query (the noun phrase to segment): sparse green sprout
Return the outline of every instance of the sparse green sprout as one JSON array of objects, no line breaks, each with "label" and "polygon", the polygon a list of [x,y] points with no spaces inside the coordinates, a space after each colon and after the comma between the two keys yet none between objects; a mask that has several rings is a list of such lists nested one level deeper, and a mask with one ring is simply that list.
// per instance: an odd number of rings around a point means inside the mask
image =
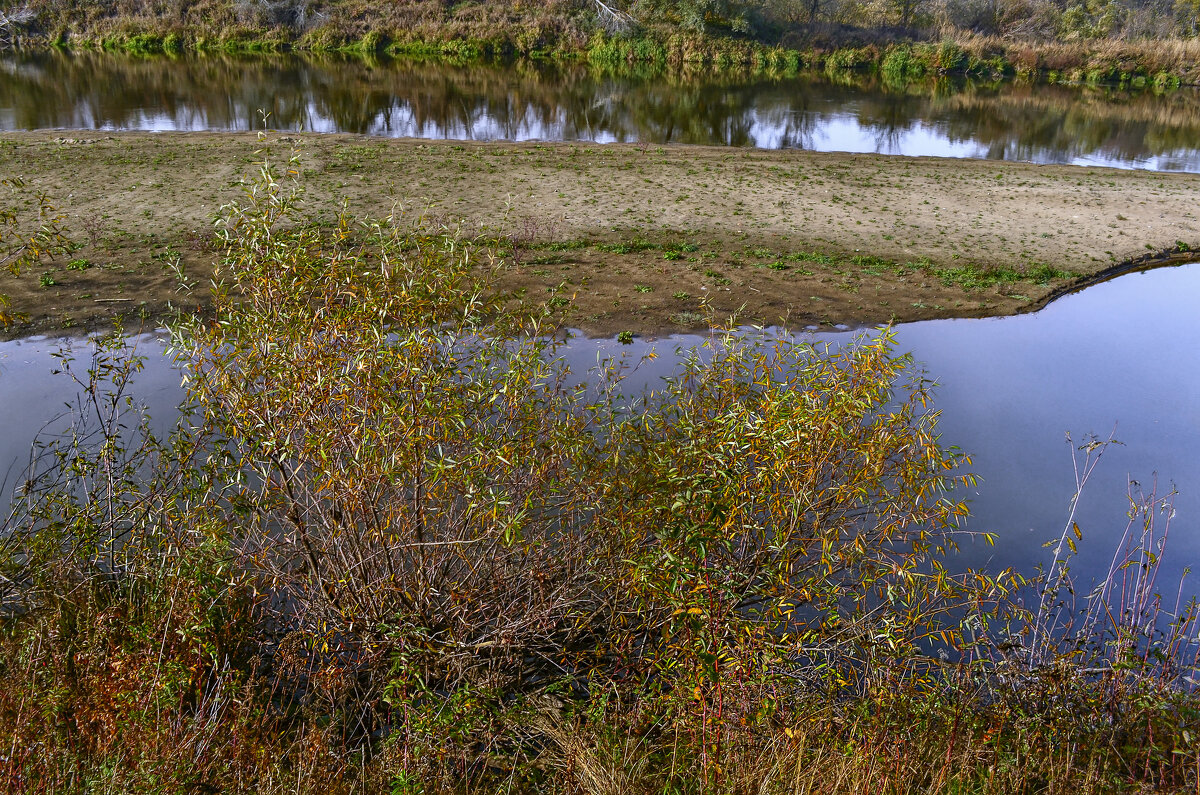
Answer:
[{"label": "sparse green sprout", "polygon": [[633,344],[634,336],[633,332],[626,330],[627,331],[622,331],[617,334],[617,339],[620,344],[625,345]]},{"label": "sparse green sprout", "polygon": [[570,241],[560,241],[547,244],[543,247],[547,250],[560,252],[563,251],[574,251],[588,248],[592,245],[590,241],[582,240],[574,240]]},{"label": "sparse green sprout", "polygon": [[602,243],[595,246],[596,250],[607,253],[624,254],[636,253],[657,248],[657,245],[639,237],[630,241],[612,244],[606,244]]},{"label": "sparse green sprout", "polygon": [[664,252],[663,259],[673,261],[683,259],[685,254],[695,252],[699,250],[699,246],[693,243],[686,243],[682,244],[672,244],[664,247]]}]

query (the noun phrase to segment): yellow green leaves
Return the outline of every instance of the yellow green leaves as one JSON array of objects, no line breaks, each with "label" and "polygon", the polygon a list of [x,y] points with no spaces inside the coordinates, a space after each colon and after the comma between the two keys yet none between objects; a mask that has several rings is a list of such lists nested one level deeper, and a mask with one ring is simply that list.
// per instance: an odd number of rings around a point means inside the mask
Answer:
[{"label": "yellow green leaves", "polygon": [[404,656],[404,672],[432,693],[525,692],[556,676],[646,698],[651,714],[697,715],[706,743],[719,741],[718,715],[753,723],[774,712],[766,697],[805,659],[830,688],[851,687],[865,664],[914,655],[931,637],[952,645],[962,636],[955,624],[991,587],[940,566],[965,507],[945,494],[962,476],[962,457],[937,445],[936,414],[925,409],[925,382],[911,375],[886,334],[832,351],[781,339],[720,331],[655,393],[636,401],[619,398],[620,374],[610,368],[585,387],[572,387],[552,341],[536,333],[537,307],[512,312],[491,296],[488,270],[472,259],[470,245],[390,224],[341,222],[330,232],[296,217],[291,195],[269,181],[230,215],[215,321],[190,328],[192,396],[223,433],[255,519],[239,540],[269,586],[289,595],[277,618],[322,641],[313,653],[336,659],[340,643]]},{"label": "yellow green leaves", "polygon": [[[25,268],[42,262],[66,250],[68,242],[63,226],[64,216],[45,192],[40,191],[29,198],[24,180],[18,176],[0,178],[0,187],[7,188],[10,201],[0,205],[0,265],[16,276]],[[0,295],[0,329],[10,325],[15,318],[7,309],[9,302],[6,296]],[[32,212],[25,208],[31,204],[37,209]]]}]

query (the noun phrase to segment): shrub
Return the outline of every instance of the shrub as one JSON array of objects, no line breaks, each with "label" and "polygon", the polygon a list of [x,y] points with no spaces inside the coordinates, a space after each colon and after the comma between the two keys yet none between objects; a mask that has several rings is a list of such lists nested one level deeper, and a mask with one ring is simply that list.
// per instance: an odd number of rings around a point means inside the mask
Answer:
[{"label": "shrub", "polygon": [[[144,618],[125,625],[134,637],[88,641],[97,657],[143,670],[155,658],[185,667],[174,712],[181,721],[217,681],[226,690],[263,675],[274,698],[305,706],[282,724],[296,737],[310,713],[351,748],[383,735],[408,776],[480,776],[484,760],[511,757],[536,727],[575,714],[607,714],[598,694],[610,694],[686,740],[714,776],[729,740],[715,715],[763,728],[814,655],[826,661],[817,679],[851,683],[871,660],[907,654],[930,636],[953,638],[955,619],[948,612],[972,586],[926,565],[954,543],[949,533],[965,508],[942,497],[960,458],[939,448],[921,382],[904,380],[908,360],[894,355],[887,337],[828,355],[801,344],[774,344],[721,334],[652,400],[621,399],[618,373],[575,388],[544,330],[548,309],[508,310],[490,295],[487,257],[461,241],[409,232],[387,222],[317,226],[296,215],[296,198],[267,170],[244,204],[231,207],[213,319],[189,322],[177,343],[186,352],[195,426],[166,444],[121,428],[119,389],[105,406],[104,444],[92,455],[77,439],[63,447],[5,547],[6,577],[31,629],[69,608],[89,622],[114,610]],[[101,491],[75,488],[75,472],[116,474]],[[75,705],[115,722],[118,715],[81,693]],[[124,680],[109,686],[142,700],[150,694]],[[213,581],[196,557],[223,560]],[[201,604],[209,617],[175,628]],[[154,651],[164,635],[188,642]],[[113,748],[103,743],[88,753],[103,759]],[[92,678],[72,687],[101,688]]]},{"label": "shrub", "polygon": [[826,56],[824,62],[824,66],[827,71],[851,70],[865,68],[877,63],[878,52],[872,46],[863,48],[844,48],[836,50]]},{"label": "shrub", "polygon": [[[828,356],[802,344],[757,342],[722,333],[652,400],[630,406],[616,397],[619,379],[572,389],[541,326],[545,309],[515,317],[488,298],[487,269],[463,243],[342,220],[330,234],[291,219],[291,198],[265,173],[265,188],[230,216],[224,284],[216,296],[217,321],[190,327],[194,397],[223,439],[240,513],[238,540],[263,591],[286,592],[288,606],[269,617],[291,641],[291,674],[307,682],[352,682],[322,695],[344,720],[398,732],[415,755],[447,748],[460,775],[473,768],[480,753],[509,753],[517,738],[507,724],[551,694],[576,704],[598,690],[637,700],[651,714],[695,718],[702,756],[718,759],[722,739],[705,728],[739,686],[762,697],[742,704],[751,723],[771,714],[769,691],[788,687],[802,661],[827,654],[828,674],[849,682],[870,659],[908,654],[929,637],[952,638],[957,630],[949,610],[989,590],[925,567],[954,544],[950,532],[966,508],[942,498],[960,458],[939,448],[921,381],[905,381],[907,358],[894,356],[887,336]],[[454,725],[427,722],[446,708],[453,700]]]},{"label": "shrub", "polygon": [[[967,459],[940,446],[926,387],[885,333],[832,352],[803,343],[717,330],[654,395],[623,395],[620,368],[603,362],[590,382],[576,386],[553,342],[555,314],[545,307],[512,305],[493,293],[489,254],[463,241],[410,230],[396,219],[318,224],[298,213],[298,194],[266,167],[244,202],[229,206],[212,317],[190,319],[178,332],[193,413],[161,443],[129,409],[124,388],[139,362],[103,347],[78,380],[96,427],[79,425],[40,455],[0,544],[0,590],[5,608],[0,710],[4,781],[37,791],[84,779],[115,789],[281,791],[299,781],[312,792],[540,784],[744,792],[818,766],[796,738],[828,735],[815,758],[883,748],[916,725],[923,733],[894,765],[921,791],[969,791],[954,766],[991,783],[1001,760],[1042,758],[1081,738],[1112,743],[1117,734],[1082,729],[1061,706],[1117,703],[1059,699],[1054,677],[1004,659],[989,668],[986,652],[1021,647],[1019,624],[1005,646],[990,646],[1018,577],[949,573],[942,563],[967,507],[952,498]],[[1171,700],[1137,701],[1150,690],[1128,687],[1119,705],[1146,727],[1132,754],[1163,780],[1183,780]],[[1059,651],[1050,612],[1033,622],[1036,662],[1069,665],[1074,650]],[[1141,632],[1138,656],[1154,660],[1145,600],[1116,640]],[[974,737],[993,725],[1018,726],[1011,754]],[[1046,772],[1033,766],[978,791],[1024,788]],[[928,651],[958,656],[953,671]],[[1056,577],[1042,593],[1068,588]]]},{"label": "shrub", "polygon": [[895,83],[903,83],[911,79],[918,78],[924,75],[926,70],[926,64],[908,47],[897,47],[887,52],[880,65],[880,70],[885,80]]}]

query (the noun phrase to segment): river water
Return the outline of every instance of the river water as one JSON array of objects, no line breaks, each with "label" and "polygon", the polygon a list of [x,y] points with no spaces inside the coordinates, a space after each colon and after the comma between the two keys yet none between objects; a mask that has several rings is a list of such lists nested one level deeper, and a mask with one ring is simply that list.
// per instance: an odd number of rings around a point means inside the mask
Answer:
[{"label": "river water", "polygon": [[[1084,579],[1106,570],[1126,527],[1127,491],[1131,479],[1164,492],[1177,485],[1176,512],[1161,582],[1169,593],[1200,550],[1200,390],[1196,385],[1196,348],[1200,338],[1200,322],[1192,297],[1200,292],[1200,263],[1127,275],[1058,300],[1037,313],[1007,318],[927,321],[896,327],[898,349],[912,352],[927,376],[937,381],[934,404],[941,413],[942,442],[969,453],[980,482],[966,497],[973,510],[967,530],[996,532],[998,544],[966,543],[955,566],[1014,567],[1027,573],[1050,560],[1043,543],[1058,538],[1064,526],[1075,485],[1068,433],[1077,445],[1112,433],[1122,444],[1109,447],[1083,495],[1075,518],[1085,536],[1073,569]],[[0,344],[0,405],[4,405],[4,433],[0,434],[0,474],[9,473],[9,488],[17,482],[35,432],[61,414],[76,389],[63,376],[51,374],[62,365],[53,354],[65,345],[79,363],[87,363],[91,345],[85,340],[32,339]],[[631,367],[654,349],[657,359],[639,364],[627,383],[628,390],[650,388],[679,365],[678,349],[702,344],[704,338],[693,335],[635,339],[632,344],[577,335],[563,348],[574,372],[584,373],[601,357],[624,356]],[[182,393],[179,373],[166,356],[164,340],[150,336],[138,338],[139,351],[149,358],[134,390],[163,428],[170,422]],[[868,331],[805,335],[840,345]],[[1185,583],[1186,593],[1200,593],[1200,586]]]},{"label": "river water", "polygon": [[1200,92],[1190,88],[1158,95],[1151,90],[940,80],[891,85],[871,75],[803,73],[790,76],[667,72],[641,77],[613,75],[582,64],[454,65],[344,58],[194,56],[145,58],[98,53],[7,53],[0,57],[0,131],[55,128],[97,130],[249,130],[266,128],[446,139],[677,143],[982,158],[1200,172]]},{"label": "river water", "polygon": [[[1200,318],[1193,308],[1200,289],[1200,263],[1126,275],[1065,297],[1032,314],[1002,318],[923,321],[896,327],[897,349],[912,352],[927,376],[938,383],[935,394],[943,443],[970,453],[980,484],[967,495],[973,513],[967,529],[998,534],[996,547],[968,543],[959,557],[959,566],[1013,567],[1027,573],[1051,558],[1043,544],[1061,535],[1076,488],[1071,450],[1095,437],[1120,441],[1107,448],[1079,503],[1076,519],[1084,535],[1074,569],[1085,577],[1107,570],[1127,525],[1128,488],[1132,480],[1148,491],[1157,481],[1160,494],[1176,487],[1174,528],[1168,544],[1163,583],[1177,582],[1185,569],[1200,558],[1200,391],[1196,381]],[[623,353],[633,362],[655,346],[661,358],[637,369],[645,385],[667,373],[677,359],[669,354],[678,346],[696,345],[701,339],[684,335],[659,341],[639,339]],[[579,342],[578,366],[600,354],[621,356],[623,347],[613,340]],[[862,331],[818,337],[837,341]],[[1200,578],[1189,591],[1200,594]]]},{"label": "river water", "polygon": [[[790,76],[612,75],[581,65],[462,66],[334,58],[193,56],[176,59],[51,53],[0,56],[0,129],[213,130],[283,129],[460,139],[635,141],[973,157],[1200,172],[1200,94],[1189,89],[1163,95],[1122,89],[943,81],[891,86],[871,76],[801,74]],[[973,511],[969,529],[998,533],[997,547],[968,544],[958,565],[1014,566],[1026,572],[1050,559],[1042,544],[1060,535],[1075,488],[1068,433],[1076,444],[1112,433],[1122,444],[1108,449],[1075,517],[1084,535],[1076,572],[1105,572],[1125,526],[1129,481],[1179,490],[1164,583],[1200,556],[1200,390],[1196,353],[1200,328],[1193,297],[1200,294],[1200,264],[1125,276],[1061,299],[1036,314],[1001,319],[932,321],[899,326],[896,337],[936,381],[943,441],[971,453],[980,484],[969,496]],[[86,358],[88,342],[35,339],[0,344],[0,479],[8,491],[17,483],[34,434],[63,410],[76,389],[60,375],[52,354],[64,345]],[[618,342],[576,337],[564,351],[579,372],[601,355],[639,356],[654,347],[661,356],[636,374],[648,388],[677,362],[675,347],[698,344],[697,336]],[[163,356],[164,343],[151,337],[138,342],[149,358],[136,389],[165,427],[181,395],[178,373]]]}]

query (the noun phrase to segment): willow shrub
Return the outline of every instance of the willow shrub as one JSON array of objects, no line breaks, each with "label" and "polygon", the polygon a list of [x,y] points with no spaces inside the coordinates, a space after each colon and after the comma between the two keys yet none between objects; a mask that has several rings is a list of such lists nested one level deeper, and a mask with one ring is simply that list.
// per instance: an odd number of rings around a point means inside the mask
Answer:
[{"label": "willow shrub", "polygon": [[265,174],[249,201],[233,209],[225,230],[228,248],[212,321],[195,324],[184,338],[194,362],[192,392],[223,439],[231,486],[221,499],[239,510],[230,530],[268,597],[259,606],[277,632],[279,673],[303,683],[308,698],[324,698],[357,732],[391,737],[398,754],[463,772],[491,755],[514,760],[533,712],[562,714],[604,692],[636,702],[654,724],[669,714],[713,764],[725,741],[722,725],[754,726],[802,689],[855,686],[883,660],[911,657],[930,638],[948,647],[960,641],[960,624],[1003,590],[987,577],[951,577],[939,563],[966,508],[946,497],[966,461],[939,446],[924,388],[886,335],[833,353],[802,344],[720,332],[655,394],[622,397],[619,372],[599,373],[575,387],[555,350],[544,309],[512,308],[491,295],[488,273],[495,264],[459,241],[404,230],[392,221],[319,227],[297,220],[288,188]]},{"label": "willow shrub", "polygon": [[[580,385],[557,356],[551,312],[495,295],[489,275],[499,264],[463,242],[410,229],[398,220],[312,224],[299,213],[292,186],[267,170],[224,221],[225,250],[210,316],[190,321],[179,333],[194,414],[167,444],[146,440],[125,453],[114,418],[95,457],[59,456],[56,479],[29,491],[31,509],[13,521],[5,544],[6,600],[22,607],[9,618],[6,727],[30,760],[53,758],[34,746],[48,736],[66,760],[53,769],[149,770],[156,781],[207,775],[207,785],[267,791],[277,761],[317,787],[355,766],[346,749],[370,750],[374,761],[358,768],[394,786],[577,771],[614,732],[649,759],[668,748],[686,782],[717,785],[725,760],[772,739],[810,704],[938,686],[929,644],[952,650],[986,621],[1005,587],[983,575],[951,575],[940,565],[966,508],[949,495],[968,462],[939,445],[925,385],[885,335],[832,351],[756,335],[719,332],[654,394],[625,396],[619,368],[603,367]],[[71,695],[67,718],[40,715],[25,696],[33,691]],[[91,763],[69,757],[82,735],[96,745]],[[60,649],[66,613],[84,638]],[[21,767],[11,774],[27,782],[48,774]],[[95,635],[118,614],[121,633]],[[123,750],[108,748],[123,736],[143,738]],[[314,762],[313,746],[335,752]]]}]

